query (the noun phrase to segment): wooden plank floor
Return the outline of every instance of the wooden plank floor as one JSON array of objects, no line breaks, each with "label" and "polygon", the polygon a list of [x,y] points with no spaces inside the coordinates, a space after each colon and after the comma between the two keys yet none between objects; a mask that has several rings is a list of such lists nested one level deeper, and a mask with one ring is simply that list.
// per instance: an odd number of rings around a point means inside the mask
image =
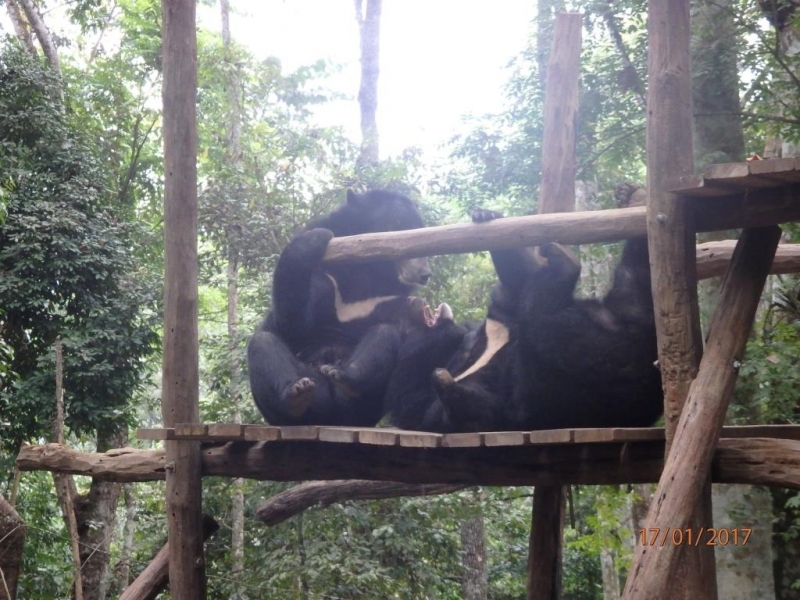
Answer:
[{"label": "wooden plank floor", "polygon": [[724,196],[739,191],[780,187],[789,184],[800,183],[800,157],[775,159],[755,160],[748,162],[709,165],[702,174],[696,174],[676,178],[667,182],[666,191],[687,196],[705,197],[714,196]]},{"label": "wooden plank floor", "polygon": [[[611,443],[664,440],[664,428],[629,428],[573,429],[442,434],[385,428],[360,428],[313,426],[280,427],[221,423],[217,424],[178,424],[173,428],[149,428],[137,430],[137,438],[149,440],[191,440],[212,443],[239,441],[262,442],[285,441],[313,441],[342,444],[357,444],[377,446],[397,446],[413,448],[501,447],[560,444]],[[723,427],[722,438],[771,438],[800,440],[800,425],[755,425]]]}]

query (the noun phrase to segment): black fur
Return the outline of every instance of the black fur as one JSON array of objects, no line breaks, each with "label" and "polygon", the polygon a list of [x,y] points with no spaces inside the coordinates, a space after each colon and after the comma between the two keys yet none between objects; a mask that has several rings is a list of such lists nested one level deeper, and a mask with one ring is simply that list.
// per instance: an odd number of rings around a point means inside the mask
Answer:
[{"label": "black fur", "polygon": [[[404,428],[438,431],[518,430],[559,428],[649,426],[660,416],[663,408],[660,374],[656,366],[656,340],[646,239],[627,241],[610,290],[602,300],[574,299],[581,264],[567,250],[557,244],[544,244],[536,254],[529,249],[495,251],[491,253],[500,282],[494,289],[487,316],[509,328],[509,342],[483,367],[457,382],[458,376],[478,360],[487,344],[486,324],[465,338],[466,349],[460,349],[443,372],[420,351],[417,356],[400,357],[406,373],[418,368],[420,372],[399,394],[390,386],[387,395],[393,423]],[[485,221],[500,215],[491,211],[477,211],[472,220]]]},{"label": "black fur", "polygon": [[[267,421],[274,425],[309,424],[367,426],[376,424],[383,414],[382,398],[406,331],[424,322],[419,303],[410,301],[410,295],[417,286],[426,283],[431,273],[426,260],[380,261],[358,264],[322,264],[322,258],[332,237],[424,227],[424,223],[414,203],[403,195],[377,189],[360,195],[348,191],[346,204],[330,214],[310,224],[289,243],[280,256],[273,281],[273,308],[248,343],[248,364],[251,388],[257,405]],[[337,294],[339,301],[352,307],[355,302],[385,298],[367,313],[349,318],[336,312]]]}]

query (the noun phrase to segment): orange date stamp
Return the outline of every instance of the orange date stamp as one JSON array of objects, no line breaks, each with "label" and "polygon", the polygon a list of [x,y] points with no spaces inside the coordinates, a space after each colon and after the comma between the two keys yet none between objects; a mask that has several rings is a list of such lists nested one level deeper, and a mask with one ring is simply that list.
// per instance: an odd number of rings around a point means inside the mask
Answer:
[{"label": "orange date stamp", "polygon": [[675,546],[692,546],[696,547],[703,546],[746,546],[752,533],[752,528],[723,528],[703,527],[698,529],[694,528],[668,528],[643,528],[638,530],[639,544],[647,546],[664,546],[668,544]]}]

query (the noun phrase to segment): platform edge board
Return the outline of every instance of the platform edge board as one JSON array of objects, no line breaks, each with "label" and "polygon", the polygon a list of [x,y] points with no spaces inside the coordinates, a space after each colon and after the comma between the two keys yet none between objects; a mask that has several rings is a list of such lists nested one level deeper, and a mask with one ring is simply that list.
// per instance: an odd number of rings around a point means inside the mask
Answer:
[{"label": "platform edge board", "polygon": [[796,158],[775,158],[777,159],[756,160],[749,163],[749,170],[751,174],[761,176],[779,182],[800,182],[800,172],[797,168]]},{"label": "platform edge board", "polygon": [[570,443],[574,443],[574,429],[555,429],[551,430],[535,430],[528,433],[528,443],[535,445]]},{"label": "platform edge board", "polygon": [[508,432],[484,432],[483,435],[484,445],[488,447],[503,446],[519,446],[529,444],[529,432],[517,431],[510,431]]},{"label": "platform edge board", "polygon": [[174,428],[137,428],[136,433],[136,438],[143,440],[161,441],[166,440],[171,440],[175,439],[174,432]]},{"label": "platform edge board", "polygon": [[471,447],[479,447],[483,445],[483,434],[476,432],[469,432],[467,433],[456,433],[444,434],[442,440],[442,447],[450,448]]},{"label": "platform edge board", "polygon": [[435,448],[440,446],[443,435],[441,434],[426,432],[406,431],[398,432],[398,439],[400,447],[417,448]]},{"label": "platform edge board", "polygon": [[208,436],[214,439],[220,439],[239,440],[243,438],[244,431],[244,427],[242,424],[228,423],[216,423],[214,424],[208,424]]},{"label": "platform edge board", "polygon": [[174,439],[187,440],[196,440],[203,441],[209,439],[208,430],[208,425],[201,423],[176,423],[174,429]]},{"label": "platform edge board", "polygon": [[367,445],[394,446],[398,444],[398,430],[385,428],[377,428],[375,429],[365,429],[358,432],[358,442]]},{"label": "platform edge board", "polygon": [[318,439],[319,427],[317,426],[285,426],[279,428],[281,440],[292,441],[314,441]]},{"label": "platform edge board", "polygon": [[706,180],[702,175],[696,174],[670,178],[665,183],[665,191],[673,194],[696,197],[723,196],[727,196],[732,194],[731,190],[727,188],[719,186],[715,186],[712,181]]},{"label": "platform edge board", "polygon": [[358,440],[358,436],[359,428],[333,427],[319,427],[318,438],[321,442],[344,443],[356,443]]},{"label": "platform edge board", "polygon": [[595,429],[574,429],[574,443],[591,443],[614,442],[641,441],[662,440],[665,438],[664,428],[597,428]]},{"label": "platform edge board", "polygon": [[265,442],[275,441],[280,439],[280,428],[272,426],[261,426],[247,425],[244,430],[244,438],[246,441]]}]

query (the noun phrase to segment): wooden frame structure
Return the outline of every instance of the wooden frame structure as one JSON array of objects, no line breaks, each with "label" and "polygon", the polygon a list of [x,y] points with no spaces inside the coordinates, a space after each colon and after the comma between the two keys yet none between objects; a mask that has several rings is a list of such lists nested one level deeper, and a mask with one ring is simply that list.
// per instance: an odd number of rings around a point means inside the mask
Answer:
[{"label": "wooden frame structure", "polygon": [[[163,399],[164,429],[140,431],[140,437],[164,439],[166,452],[123,449],[101,454],[79,453],[57,445],[23,447],[18,458],[19,469],[65,471],[120,481],[167,480],[167,519],[169,523],[169,576],[172,599],[195,600],[205,597],[201,503],[202,476],[211,475],[278,480],[360,478],[414,483],[536,485],[528,598],[558,598],[562,500],[561,485],[659,481],[646,526],[682,529],[710,524],[710,480],[800,488],[800,429],[796,427],[722,428],[722,423],[758,298],[778,244],[778,223],[800,219],[800,159],[711,166],[702,176],[692,173],[692,154],[688,0],[651,0],[649,8],[649,81],[647,141],[648,166],[647,207],[505,219],[477,226],[470,224],[334,239],[325,260],[364,260],[486,250],[552,241],[573,244],[612,241],[648,233],[658,325],[659,359],[665,386],[666,429],[567,430],[443,435],[392,430],[315,427],[259,427],[199,423],[197,361],[196,140],[195,119],[196,81],[195,0],[164,0],[164,82],[166,281]],[[638,546],[624,594],[625,600],[661,598],[716,598],[714,566],[707,553],[687,546]],[[704,354],[698,325],[696,287],[698,272],[695,232],[747,227],[731,257],[730,245],[707,252],[731,260]],[[553,141],[544,154],[568,168],[544,169],[541,207],[549,212],[570,208],[548,200],[570,199],[570,160],[574,160],[574,100],[564,113],[545,107]],[[562,50],[555,50],[551,85],[567,82],[558,99],[577,97],[577,53],[580,42],[580,15],[560,19]],[[780,251],[772,270],[797,271],[800,253],[796,247]],[[718,273],[725,259],[703,273]]]}]

